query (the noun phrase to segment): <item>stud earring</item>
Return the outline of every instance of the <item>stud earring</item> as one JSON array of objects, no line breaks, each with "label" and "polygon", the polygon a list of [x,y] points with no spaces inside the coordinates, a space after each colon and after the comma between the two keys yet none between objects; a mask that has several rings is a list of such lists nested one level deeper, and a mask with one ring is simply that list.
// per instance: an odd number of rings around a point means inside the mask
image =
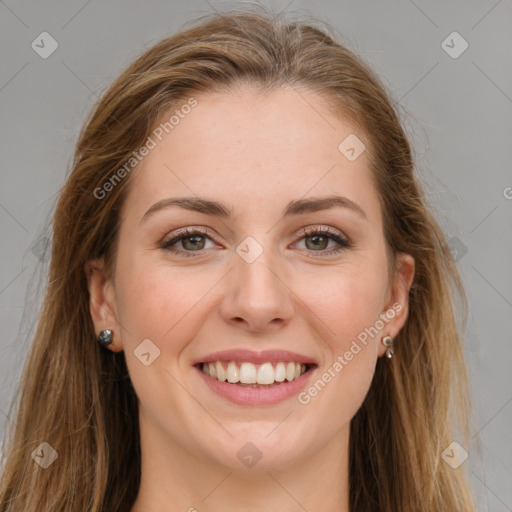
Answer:
[{"label": "stud earring", "polygon": [[105,329],[100,332],[98,341],[102,346],[107,347],[107,346],[112,344],[113,342],[113,334],[111,329]]},{"label": "stud earring", "polygon": [[394,342],[392,337],[390,336],[384,336],[386,337],[382,338],[382,343],[387,347],[386,351],[386,355],[389,359],[393,357],[394,351]]}]

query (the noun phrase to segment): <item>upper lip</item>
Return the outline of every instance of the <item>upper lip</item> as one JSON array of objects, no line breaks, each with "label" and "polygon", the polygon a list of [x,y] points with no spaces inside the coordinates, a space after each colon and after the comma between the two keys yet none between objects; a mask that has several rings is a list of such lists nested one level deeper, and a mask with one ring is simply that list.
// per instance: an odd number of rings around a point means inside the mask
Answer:
[{"label": "upper lip", "polygon": [[250,362],[254,364],[262,364],[268,362],[296,362],[306,364],[316,364],[315,360],[308,356],[285,350],[267,350],[259,352],[252,351],[245,349],[231,349],[212,353],[194,360],[193,365],[200,363],[207,363],[221,361]]}]

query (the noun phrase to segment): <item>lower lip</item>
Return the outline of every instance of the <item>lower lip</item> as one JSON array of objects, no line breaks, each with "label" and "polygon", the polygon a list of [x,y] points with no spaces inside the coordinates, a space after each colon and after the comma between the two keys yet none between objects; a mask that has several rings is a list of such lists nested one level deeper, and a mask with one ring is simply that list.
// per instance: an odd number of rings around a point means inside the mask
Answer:
[{"label": "lower lip", "polygon": [[305,386],[311,375],[315,371],[315,367],[311,368],[298,378],[290,382],[285,381],[272,387],[264,388],[248,388],[226,382],[221,382],[217,379],[205,374],[199,367],[195,367],[203,380],[213,392],[232,402],[241,405],[255,406],[262,405],[271,405],[276,404],[297,395]]}]

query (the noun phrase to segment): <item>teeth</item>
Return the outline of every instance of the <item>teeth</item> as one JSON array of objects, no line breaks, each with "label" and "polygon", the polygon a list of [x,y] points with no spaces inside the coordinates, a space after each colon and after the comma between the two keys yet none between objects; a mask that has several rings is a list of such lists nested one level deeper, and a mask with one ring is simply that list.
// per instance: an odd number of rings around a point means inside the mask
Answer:
[{"label": "teeth", "polygon": [[274,369],[271,363],[263,363],[259,368],[257,374],[257,384],[272,384],[275,379],[275,374]]},{"label": "teeth", "polygon": [[286,367],[284,363],[283,362],[279,362],[276,366],[275,373],[275,381],[279,382],[283,382],[285,380],[286,376]]},{"label": "teeth", "polygon": [[288,381],[292,381],[294,379],[295,375],[295,365],[293,362],[289,362],[287,365],[286,370],[286,378]]},{"label": "teeth", "polygon": [[[220,361],[215,362],[215,374],[211,371],[212,364],[211,362],[209,366],[210,368],[210,375],[212,376],[216,376],[219,381],[224,382],[226,379],[226,373]],[[205,366],[207,365],[202,365]]]},{"label": "teeth", "polygon": [[257,372],[256,368],[253,364],[247,363],[242,363],[240,367],[240,374],[239,381],[246,384],[253,384],[259,382],[259,372]]},{"label": "teeth", "polygon": [[226,373],[228,382],[232,383],[236,383],[239,382],[239,370],[235,362],[229,362]]},{"label": "teeth", "polygon": [[202,367],[202,371],[206,374],[222,382],[227,381],[232,384],[253,385],[248,387],[266,386],[286,381],[292,381],[300,377],[306,370],[306,365],[294,362],[279,362],[274,365],[269,362],[264,363],[259,366],[249,362],[243,362],[239,364],[233,361],[227,362],[227,369],[220,360],[215,362],[203,363]]}]

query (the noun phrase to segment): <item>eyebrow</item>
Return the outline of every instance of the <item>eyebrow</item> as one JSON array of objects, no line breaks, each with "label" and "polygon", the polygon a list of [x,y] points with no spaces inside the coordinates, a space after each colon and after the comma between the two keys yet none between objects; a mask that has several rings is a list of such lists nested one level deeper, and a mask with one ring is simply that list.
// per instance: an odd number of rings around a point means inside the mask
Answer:
[{"label": "eyebrow", "polygon": [[[141,219],[141,223],[145,221],[150,217],[160,210],[175,206],[188,210],[197,212],[221,218],[231,218],[233,213],[232,209],[227,207],[221,203],[203,198],[197,197],[177,197],[173,198],[167,198],[159,201],[150,207]],[[327,196],[329,197],[316,198],[293,200],[288,203],[283,212],[283,217],[287,217],[330,209],[337,207],[349,209],[365,219],[368,220],[366,213],[357,203],[345,197],[339,196]]]}]

